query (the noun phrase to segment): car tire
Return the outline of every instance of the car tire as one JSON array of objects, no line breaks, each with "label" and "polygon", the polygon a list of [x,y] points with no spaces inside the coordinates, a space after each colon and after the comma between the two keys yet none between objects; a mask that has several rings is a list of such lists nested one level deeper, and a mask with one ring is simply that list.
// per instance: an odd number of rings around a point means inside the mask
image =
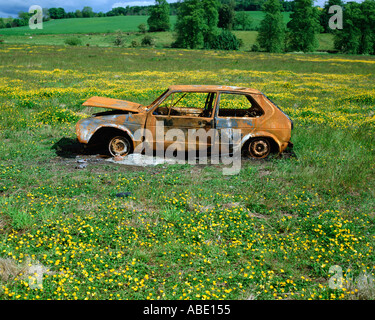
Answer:
[{"label": "car tire", "polygon": [[129,138],[125,136],[113,136],[115,137],[111,137],[108,141],[108,150],[111,156],[125,156],[131,153],[131,146],[132,146],[131,142]]},{"label": "car tire", "polygon": [[270,154],[271,150],[271,145],[268,139],[264,138],[257,138],[252,140],[251,140],[248,145],[248,153],[249,157],[256,159],[263,159],[267,157]]}]

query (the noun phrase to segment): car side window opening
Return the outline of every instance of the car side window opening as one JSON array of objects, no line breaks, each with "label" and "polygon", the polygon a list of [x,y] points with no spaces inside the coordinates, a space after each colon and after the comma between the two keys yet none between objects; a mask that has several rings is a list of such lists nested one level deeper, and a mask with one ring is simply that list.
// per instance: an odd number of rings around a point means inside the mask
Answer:
[{"label": "car side window opening", "polygon": [[154,115],[171,116],[203,117],[211,117],[215,100],[216,93],[198,92],[174,92],[165,99],[162,103],[153,113]]},{"label": "car side window opening", "polygon": [[259,117],[265,113],[261,108],[250,95],[229,93],[221,93],[220,96],[218,117]]},{"label": "car side window opening", "polygon": [[[163,96],[169,91],[167,90],[166,90],[160,95],[159,96],[159,97],[152,102],[148,107],[150,110],[162,97]],[[145,105],[147,105],[146,103]]]},{"label": "car side window opening", "polygon": [[174,93],[172,93],[163,101],[161,103],[153,112],[154,115],[158,115],[167,116],[169,113],[169,109],[172,103],[173,103]]}]

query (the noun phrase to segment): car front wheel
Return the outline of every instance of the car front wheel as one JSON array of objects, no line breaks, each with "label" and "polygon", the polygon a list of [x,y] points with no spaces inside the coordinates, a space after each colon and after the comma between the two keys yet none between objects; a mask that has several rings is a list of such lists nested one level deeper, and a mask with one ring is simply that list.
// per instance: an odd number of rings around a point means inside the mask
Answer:
[{"label": "car front wheel", "polygon": [[129,154],[131,150],[131,145],[130,141],[127,137],[123,136],[116,136],[108,140],[109,141],[108,148],[111,155],[114,156],[125,156]]}]

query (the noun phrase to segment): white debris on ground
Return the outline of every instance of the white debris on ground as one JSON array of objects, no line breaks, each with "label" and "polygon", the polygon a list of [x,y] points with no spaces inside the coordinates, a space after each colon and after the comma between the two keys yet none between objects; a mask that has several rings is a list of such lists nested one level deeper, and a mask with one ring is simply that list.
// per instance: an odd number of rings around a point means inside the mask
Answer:
[{"label": "white debris on ground", "polygon": [[146,166],[155,166],[161,164],[175,164],[178,162],[174,159],[173,159],[143,155],[138,153],[134,153],[128,155],[124,157],[117,157],[106,159],[106,161],[112,162],[120,164],[145,167]]}]

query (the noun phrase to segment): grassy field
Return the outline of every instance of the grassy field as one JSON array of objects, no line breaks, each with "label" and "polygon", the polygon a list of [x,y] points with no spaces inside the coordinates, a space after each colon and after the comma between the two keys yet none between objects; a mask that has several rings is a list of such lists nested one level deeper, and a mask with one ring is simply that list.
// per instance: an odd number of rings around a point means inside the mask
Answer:
[{"label": "grassy field", "polygon": [[[139,24],[143,23],[147,25],[148,16],[115,16],[111,17],[89,18],[59,19],[61,20],[53,20],[43,23],[43,29],[39,29],[31,30],[28,26],[6,29],[0,29],[0,34],[17,36],[26,35],[49,34],[65,34],[94,33],[109,33],[121,30],[125,32],[138,31]],[[259,11],[254,11],[252,12],[247,12],[252,22],[251,27],[253,28],[257,28],[264,16],[264,13]],[[285,23],[289,21],[290,12],[283,12]],[[170,21],[173,28],[176,21],[176,16],[170,16]]]},{"label": "grassy field", "polygon": [[[374,58],[365,56],[294,54],[274,54],[163,49],[42,46],[3,44],[0,51],[0,299],[366,299],[374,299],[374,286],[359,282],[363,274],[374,276],[375,151],[374,146],[375,123]],[[140,168],[113,164],[92,156],[85,169],[76,169],[77,160],[86,158],[76,148],[74,127],[77,120],[90,114],[92,110],[82,107],[81,103],[94,94],[148,103],[171,84],[217,84],[253,87],[261,90],[277,102],[294,120],[295,128],[292,133],[297,158],[284,159],[272,158],[260,161],[243,160],[241,173],[231,176],[222,175],[223,165],[177,165]],[[335,264],[342,269],[342,288],[332,289],[329,284],[335,274],[329,271]],[[43,268],[43,281],[38,287],[33,284],[34,266]],[[120,192],[130,192],[130,197],[120,198],[115,195]]]},{"label": "grassy field", "polygon": [[[117,34],[115,33],[109,33],[99,34],[60,34],[38,35],[28,36],[12,35],[8,35],[1,37],[6,44],[48,45],[68,46],[65,41],[71,37],[79,39],[81,42],[80,46],[114,47],[115,47],[114,41],[115,41]],[[152,33],[148,33],[153,39],[155,48],[170,48],[174,40],[175,40],[173,32],[156,32]],[[238,51],[250,51],[252,46],[256,41],[258,31],[234,31],[234,34],[243,41],[243,45]],[[128,32],[123,35],[124,43],[120,46],[127,48],[131,47],[134,40],[139,48],[141,46],[141,42],[145,34],[137,32]],[[332,34],[318,34],[319,45],[318,50],[321,51],[334,50]]]},{"label": "grassy field", "polygon": [[[61,19],[48,21],[43,23],[43,29],[39,29],[31,30],[28,26],[8,29],[2,29],[0,33],[6,35],[24,35],[47,34],[66,34],[89,33],[107,33],[114,32],[117,30],[121,30],[126,32],[131,31],[138,31],[138,25],[142,23],[147,24],[147,16],[115,16],[111,17],[89,18]],[[171,21],[173,24],[175,20],[175,16],[171,16]]]},{"label": "grassy field", "polygon": [[[82,46],[114,47],[114,41],[116,37],[116,32],[120,30],[124,32],[124,42],[123,47],[131,47],[132,41],[135,41],[139,47],[142,39],[145,35],[139,32],[138,25],[142,23],[147,24],[147,16],[118,16],[116,17],[90,18],[53,20],[45,23],[43,30],[32,30],[27,27],[23,27],[7,29],[0,29],[0,39],[4,39],[4,43],[11,44],[46,45],[65,45],[66,39],[72,37],[80,39]],[[251,17],[253,31],[234,31],[237,37],[243,41],[243,45],[239,51],[250,51],[252,46],[256,41],[258,31],[254,31],[259,25],[264,16],[264,12],[255,11],[246,13]],[[149,33],[153,39],[156,48],[160,48],[171,47],[172,42],[175,40],[173,31],[169,32],[159,32]],[[318,51],[333,50],[333,38],[331,34],[318,34],[319,45]],[[283,12],[285,24],[289,21],[290,12]],[[173,27],[176,20],[176,16],[171,16],[171,23]]]}]

